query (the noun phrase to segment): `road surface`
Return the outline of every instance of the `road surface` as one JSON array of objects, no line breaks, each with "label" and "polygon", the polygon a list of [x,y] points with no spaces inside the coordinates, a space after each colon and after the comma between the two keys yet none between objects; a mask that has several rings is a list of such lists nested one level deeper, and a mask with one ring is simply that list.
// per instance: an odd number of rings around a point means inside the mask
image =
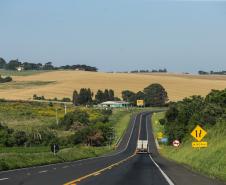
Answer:
[{"label": "road surface", "polygon": [[[72,162],[23,169],[4,172],[0,172],[0,185],[76,185],[131,185],[136,184],[143,185],[219,185],[225,185],[224,183],[212,180],[208,178],[190,171],[186,168],[175,163],[167,160],[159,156],[155,143],[150,122],[150,113],[144,112],[133,117],[129,126],[118,148],[114,153],[104,156]],[[150,154],[136,154],[135,151],[138,138],[143,139],[148,139],[150,144]]]}]

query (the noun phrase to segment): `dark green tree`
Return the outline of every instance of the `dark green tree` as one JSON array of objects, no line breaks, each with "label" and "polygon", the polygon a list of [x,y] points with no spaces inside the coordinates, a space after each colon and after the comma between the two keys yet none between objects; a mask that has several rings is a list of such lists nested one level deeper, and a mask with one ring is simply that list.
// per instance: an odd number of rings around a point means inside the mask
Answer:
[{"label": "dark green tree", "polygon": [[165,104],[168,100],[168,96],[166,91],[162,85],[155,83],[157,84],[152,84],[145,88],[144,89],[145,98],[145,102],[147,106],[164,106]]},{"label": "dark green tree", "polygon": [[109,93],[108,89],[105,89],[104,92],[104,101],[109,101]]},{"label": "dark green tree", "polygon": [[88,116],[87,112],[80,110],[75,110],[75,111],[67,113],[64,117],[60,122],[59,126],[64,128],[66,130],[72,129],[72,126],[75,130],[77,127],[81,127],[88,124],[89,122],[89,114]]},{"label": "dark green tree", "polygon": [[87,88],[84,88],[80,89],[80,91],[78,99],[78,103],[81,105],[88,105],[92,103],[92,99],[93,93],[92,93],[90,88],[86,89]]},{"label": "dark green tree", "polygon": [[108,92],[109,99],[107,100],[112,101],[114,100],[114,91],[111,89],[109,89]]},{"label": "dark green tree", "polygon": [[1,69],[5,68],[6,64],[7,64],[5,60],[2,58],[0,58],[0,67]]},{"label": "dark green tree", "polygon": [[75,106],[79,104],[79,95],[77,91],[75,90],[74,89],[72,99],[73,103]]},{"label": "dark green tree", "polygon": [[144,100],[145,99],[145,95],[144,92],[140,91],[136,93],[136,100]]},{"label": "dark green tree", "polygon": [[105,95],[103,91],[102,90],[98,90],[95,96],[96,103],[101,103],[105,101]]},{"label": "dark green tree", "polygon": [[123,100],[128,102],[132,104],[135,104],[136,98],[136,93],[133,92],[129,90],[125,90],[123,91],[122,92],[122,98]]},{"label": "dark green tree", "polygon": [[8,64],[6,65],[6,69],[11,70],[17,70],[15,69],[21,65],[21,61],[20,63],[18,59],[14,60],[10,60]]}]

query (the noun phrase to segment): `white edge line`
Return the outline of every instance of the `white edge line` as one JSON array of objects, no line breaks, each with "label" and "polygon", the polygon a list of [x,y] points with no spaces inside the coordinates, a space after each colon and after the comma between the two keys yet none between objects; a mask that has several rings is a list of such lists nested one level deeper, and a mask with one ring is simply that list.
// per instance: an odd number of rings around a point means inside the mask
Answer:
[{"label": "white edge line", "polygon": [[174,183],[172,181],[166,174],[159,166],[154,160],[151,156],[150,154],[149,156],[152,161],[156,166],[162,174],[168,183],[170,185],[174,185]]},{"label": "white edge line", "polygon": [[97,157],[89,158],[73,161],[70,161],[62,163],[58,163],[46,165],[41,166],[27,167],[18,169],[3,171],[0,172],[0,174],[8,173],[13,172],[25,170],[29,169],[28,170],[30,170],[30,169],[43,168],[48,167],[61,165],[68,164],[72,164],[84,161],[95,159],[110,157],[115,156],[124,152],[128,147],[129,143],[131,139],[132,134],[135,126],[135,123],[137,119],[137,117],[139,114],[141,115],[144,113],[138,113],[134,118],[133,122],[133,126],[131,131],[130,136],[127,143],[126,147],[122,150],[116,153],[110,155],[106,155]]},{"label": "white edge line", "polygon": [[[174,185],[174,183],[172,181],[166,174],[159,166],[154,160],[150,154],[149,155],[149,156],[152,161],[161,173],[165,179],[168,183],[170,185]],[[148,115],[146,118],[146,127],[147,137],[149,141],[148,131],[147,127],[148,128],[147,126],[148,120],[147,121]]]}]

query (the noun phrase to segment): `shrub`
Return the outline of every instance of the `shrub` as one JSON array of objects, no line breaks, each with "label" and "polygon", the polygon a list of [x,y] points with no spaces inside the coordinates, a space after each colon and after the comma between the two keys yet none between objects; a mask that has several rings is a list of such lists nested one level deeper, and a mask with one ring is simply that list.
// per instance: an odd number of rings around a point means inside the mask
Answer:
[{"label": "shrub", "polygon": [[75,110],[74,112],[70,112],[65,115],[64,118],[60,121],[59,126],[65,129],[65,130],[69,130],[70,128],[83,125],[87,125],[89,121],[89,116],[87,112],[80,110]]},{"label": "shrub", "polygon": [[22,131],[17,131],[15,132],[14,132],[13,136],[15,140],[16,145],[19,146],[23,146],[28,140],[28,138],[26,132]]},{"label": "shrub", "polygon": [[0,83],[2,83],[11,82],[12,80],[12,78],[11,77],[7,77],[3,78],[0,76]]}]

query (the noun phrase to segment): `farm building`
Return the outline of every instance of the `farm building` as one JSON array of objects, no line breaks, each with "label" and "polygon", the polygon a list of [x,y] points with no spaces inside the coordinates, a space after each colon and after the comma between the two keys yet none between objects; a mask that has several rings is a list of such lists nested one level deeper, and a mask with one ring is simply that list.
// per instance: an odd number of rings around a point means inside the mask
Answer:
[{"label": "farm building", "polygon": [[128,107],[129,105],[129,103],[124,101],[107,101],[105,102],[104,102],[98,105],[100,107],[106,107],[115,108],[119,108]]}]

